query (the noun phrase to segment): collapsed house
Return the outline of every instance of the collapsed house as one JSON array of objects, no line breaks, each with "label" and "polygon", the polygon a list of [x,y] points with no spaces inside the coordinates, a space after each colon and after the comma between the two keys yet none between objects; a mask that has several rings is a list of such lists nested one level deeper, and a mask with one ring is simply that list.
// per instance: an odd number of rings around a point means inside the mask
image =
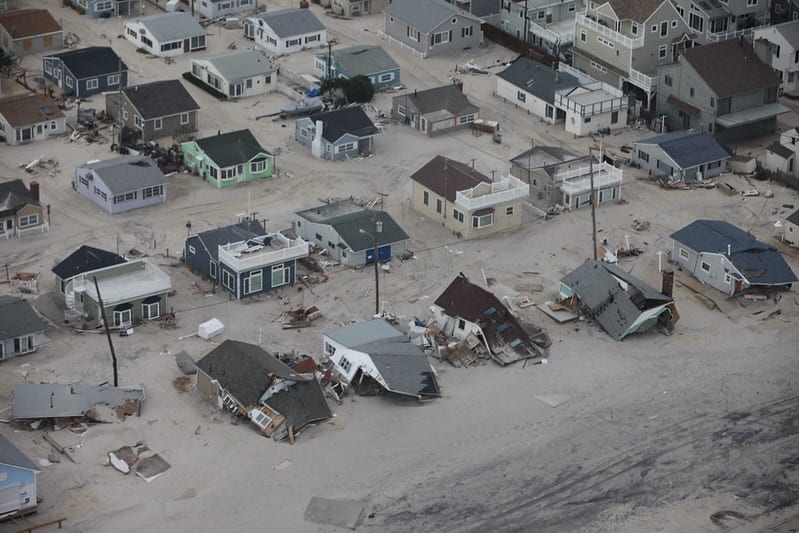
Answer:
[{"label": "collapsed house", "polygon": [[661,291],[657,290],[615,265],[590,259],[561,279],[559,291],[562,305],[575,311],[594,318],[612,338],[619,341],[634,333],[644,333],[656,325],[670,333],[679,318],[672,296],[673,272],[663,272],[663,285]]},{"label": "collapsed house", "polygon": [[433,322],[446,337],[455,338],[465,342],[469,349],[464,351],[463,346],[447,351],[443,358],[458,366],[483,357],[488,356],[503,366],[522,360],[544,357],[551,341],[546,331],[530,323],[522,324],[494,294],[470,282],[464,274],[460,273],[434,303],[431,309],[433,316]]},{"label": "collapsed house", "polygon": [[58,422],[84,420],[102,422],[111,421],[115,419],[124,420],[126,416],[135,414],[139,417],[146,393],[143,388],[83,385],[76,384],[22,383],[15,385],[11,408],[13,420],[31,423],[37,420],[48,419]]},{"label": "collapsed house", "polygon": [[353,324],[325,334],[323,338],[324,353],[333,363],[335,373],[352,386],[361,392],[373,390],[399,395],[420,398],[437,397],[441,395],[435,372],[423,351],[409,340],[406,336],[383,319],[375,319],[369,321]]},{"label": "collapsed house", "polygon": [[266,436],[278,441],[287,438],[292,441],[304,428],[333,416],[323,391],[313,371],[306,373],[299,373],[257,345],[233,340],[226,340],[196,363],[197,369],[196,385],[198,390],[209,397],[214,397],[219,408],[228,410],[238,416],[249,419]]}]

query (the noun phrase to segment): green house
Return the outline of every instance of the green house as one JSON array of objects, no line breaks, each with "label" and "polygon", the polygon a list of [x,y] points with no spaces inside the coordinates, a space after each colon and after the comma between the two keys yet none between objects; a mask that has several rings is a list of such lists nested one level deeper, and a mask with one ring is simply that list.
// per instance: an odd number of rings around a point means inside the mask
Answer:
[{"label": "green house", "polygon": [[242,182],[271,177],[274,170],[274,156],[260,145],[248,129],[236,131],[207,137],[193,141],[183,143],[181,147],[184,165],[218,188],[232,186]]}]

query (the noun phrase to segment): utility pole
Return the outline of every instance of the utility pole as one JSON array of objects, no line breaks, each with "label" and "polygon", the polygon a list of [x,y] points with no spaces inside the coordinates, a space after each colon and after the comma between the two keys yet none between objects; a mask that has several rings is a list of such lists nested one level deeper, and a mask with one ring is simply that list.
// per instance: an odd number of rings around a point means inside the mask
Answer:
[{"label": "utility pole", "polygon": [[[525,0],[524,5],[524,23],[523,27],[524,29],[523,36],[523,40],[526,48],[527,43],[528,39],[527,37],[528,31],[528,0]],[[527,51],[525,50],[525,56]]]},{"label": "utility pole", "polygon": [[102,318],[111,354],[112,360],[114,384],[114,387],[118,387],[118,375],[117,360],[110,334],[104,306],[100,292],[99,285],[95,275],[93,279],[95,285]]},{"label": "utility pole", "polygon": [[123,126],[122,111],[122,81],[121,77],[122,71],[122,63],[121,58],[118,61],[118,91],[119,89],[118,98],[118,121],[119,119],[118,133],[117,152],[121,154],[122,146],[121,144],[122,140],[122,130]]},{"label": "utility pole", "polygon": [[382,233],[382,221],[379,220],[377,212],[374,213],[374,227],[371,232],[361,229],[360,228],[359,232],[366,235],[372,236],[373,240],[373,260],[375,283],[375,316],[380,314],[379,282],[379,268],[378,261],[379,257],[378,246],[378,234]]},{"label": "utility pole", "polygon": [[593,259],[597,261],[597,239],[596,216],[596,199],[594,195],[594,191],[595,187],[594,183],[593,162],[593,158],[591,154],[591,149],[589,146],[589,166],[590,188],[590,199],[591,207],[592,229],[593,251]]}]

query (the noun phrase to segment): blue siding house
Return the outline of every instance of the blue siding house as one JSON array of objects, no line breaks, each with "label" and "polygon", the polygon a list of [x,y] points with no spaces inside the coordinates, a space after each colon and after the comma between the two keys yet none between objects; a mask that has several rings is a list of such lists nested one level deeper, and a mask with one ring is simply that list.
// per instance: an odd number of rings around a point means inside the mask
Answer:
[{"label": "blue siding house", "polygon": [[127,86],[128,76],[128,67],[110,47],[88,47],[43,57],[43,73],[46,80],[62,89],[65,95],[72,95],[83,98],[109,91],[117,91]]},{"label": "blue siding house", "polygon": [[372,153],[373,137],[380,131],[361,108],[356,106],[316,114],[298,119],[295,124],[295,139],[302,144],[310,147],[313,156],[332,160],[337,160],[366,155]]},{"label": "blue siding house", "polygon": [[34,512],[37,506],[37,476],[40,471],[33,462],[9,441],[4,436],[0,435],[0,519],[4,519]]},{"label": "blue siding house", "polygon": [[236,299],[240,299],[262,293],[286,285],[294,285],[296,278],[296,260],[309,256],[309,243],[300,238],[291,239],[278,232],[268,234],[259,221],[252,220],[188,236],[185,240],[184,261],[193,270],[229,291]]},{"label": "blue siding house", "polygon": [[315,61],[315,74],[322,79],[342,77],[348,79],[358,75],[363,75],[369,78],[375,90],[399,84],[400,80],[400,67],[382,47],[375,45],[357,45],[333,51],[330,68],[328,65],[329,54],[324,53],[317,54]]}]

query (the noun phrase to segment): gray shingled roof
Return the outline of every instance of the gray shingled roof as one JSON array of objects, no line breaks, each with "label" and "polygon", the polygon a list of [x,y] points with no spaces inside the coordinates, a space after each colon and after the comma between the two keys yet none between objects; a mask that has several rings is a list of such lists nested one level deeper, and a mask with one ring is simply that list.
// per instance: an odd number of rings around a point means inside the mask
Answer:
[{"label": "gray shingled roof", "polygon": [[295,8],[273,11],[269,11],[260,14],[256,17],[265,21],[278,37],[283,38],[287,38],[308,33],[317,32],[325,29],[325,27],[313,13],[309,9]]},{"label": "gray shingled roof", "polygon": [[198,105],[178,79],[157,81],[128,87],[122,91],[144,120],[174,115],[200,109]]},{"label": "gray shingled roof", "polygon": [[681,130],[638,141],[634,144],[642,144],[657,145],[682,168],[691,168],[702,164],[729,159],[730,155],[709,133],[687,130]]},{"label": "gray shingled roof", "polygon": [[277,65],[271,62],[267,57],[257,50],[243,50],[211,57],[207,59],[227,81],[234,81],[259,75],[265,74],[269,74],[278,70]]},{"label": "gray shingled roof", "polygon": [[218,246],[238,242],[257,237],[263,236],[267,233],[259,220],[248,220],[240,223],[198,233],[197,236],[210,255],[215,261],[218,257]]},{"label": "gray shingled roof", "polygon": [[543,64],[524,57],[520,57],[515,60],[504,70],[497,73],[497,77],[505,80],[522,90],[531,94],[550,104],[554,104],[554,95],[556,91],[580,86],[579,80],[570,74],[561,73]]},{"label": "gray shingled roof", "polygon": [[479,108],[471,103],[463,92],[453,84],[443,86],[425,90],[414,90],[414,92],[394,97],[392,101],[409,101],[413,103],[419,111],[420,114],[427,114],[431,112],[443,110],[449,111],[453,116],[460,116],[470,113],[478,112]]},{"label": "gray shingled roof", "polygon": [[231,166],[248,162],[260,154],[272,154],[267,150],[263,148],[248,129],[244,129],[223,134],[213,135],[195,141],[198,147],[217,165],[221,168],[226,168]]},{"label": "gray shingled roof", "polygon": [[332,143],[336,142],[344,135],[349,134],[359,137],[365,137],[376,134],[379,130],[360,106],[352,106],[310,115],[310,119],[314,124],[318,121],[323,122],[322,134],[322,138]]},{"label": "gray shingled roof", "polygon": [[752,45],[746,40],[733,39],[712,44],[689,48],[683,51],[681,58],[692,66],[698,74],[718,97],[722,98],[772,87],[777,87],[780,83],[779,77],[773,69],[764,63],[755,55]]},{"label": "gray shingled roof", "polygon": [[158,41],[162,43],[193,37],[206,34],[205,30],[189,13],[179,12],[172,13],[163,13],[136,19],[136,22],[142,23],[150,34]]},{"label": "gray shingled roof", "polygon": [[389,214],[383,211],[376,211],[364,209],[358,212],[342,215],[327,221],[351,249],[356,252],[373,248],[374,244],[374,237],[360,232],[361,229],[373,234],[375,230],[376,219],[382,223],[382,231],[378,235],[378,246],[381,246],[407,240],[410,238],[405,232]]},{"label": "gray shingled roof", "polygon": [[370,75],[398,68],[400,67],[382,47],[375,45],[357,45],[333,51],[333,55],[336,61],[340,63],[352,75]]},{"label": "gray shingled roof", "polygon": [[86,245],[82,246],[52,268],[52,272],[61,279],[66,280],[80,274],[126,262],[124,258],[115,253],[93,247]]},{"label": "gray shingled roof", "polygon": [[632,20],[641,23],[645,22],[665,0],[607,0],[620,20]]},{"label": "gray shingled roof", "polygon": [[472,19],[477,23],[482,23],[480,19],[442,0],[398,0],[392,2],[384,9],[384,13],[395,18],[411,27],[424,33],[429,33],[444,22],[455,16],[460,16]]},{"label": "gray shingled roof", "polygon": [[790,157],[795,153],[789,148],[779,143],[779,141],[776,141],[767,147],[767,150],[785,159]]},{"label": "gray shingled roof", "polygon": [[783,23],[774,25],[773,29],[779,33],[795,48],[799,48],[799,21],[790,21]]},{"label": "gray shingled roof", "polygon": [[27,301],[23,299],[4,295],[0,297],[0,341],[38,332],[45,330],[48,326],[46,322],[38,315]]},{"label": "gray shingled roof", "polygon": [[368,354],[385,381],[387,390],[394,393],[415,396],[440,396],[440,391],[435,374],[425,354],[399,331],[383,319],[376,319],[351,325],[326,334],[331,339],[351,349]]},{"label": "gray shingled roof", "polygon": [[4,464],[18,467],[40,472],[40,469],[24,454],[5,437],[0,434],[0,464]]},{"label": "gray shingled roof", "polygon": [[148,187],[167,184],[167,179],[152,159],[146,156],[125,155],[107,160],[86,163],[82,167],[94,170],[113,195],[118,195]]},{"label": "gray shingled roof", "polygon": [[112,408],[123,406],[131,400],[140,404],[144,401],[145,395],[143,388],[117,387],[106,385],[99,386],[75,384],[29,383],[17,383],[15,387],[12,402],[12,416],[16,419],[79,417],[85,416],[98,405],[104,405]]}]

